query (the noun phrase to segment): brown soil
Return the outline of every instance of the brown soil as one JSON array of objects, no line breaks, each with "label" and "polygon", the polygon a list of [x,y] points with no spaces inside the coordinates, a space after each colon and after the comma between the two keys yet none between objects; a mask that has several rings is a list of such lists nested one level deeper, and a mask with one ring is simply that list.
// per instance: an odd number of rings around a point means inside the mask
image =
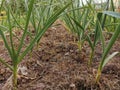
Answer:
[{"label": "brown soil", "polygon": [[[112,59],[105,67],[102,73],[99,84],[95,84],[95,77],[99,63],[100,63],[101,55],[101,51],[100,44],[97,46],[92,66],[90,67],[89,68],[87,64],[89,59],[90,48],[86,42],[81,52],[80,53],[76,43],[75,42],[75,37],[66,30],[65,29],[62,25],[59,26],[54,27],[56,28],[50,28],[41,39],[40,44],[38,49],[33,49],[33,53],[31,55],[31,53],[26,56],[22,62],[20,66],[26,69],[26,70],[23,74],[25,75],[18,75],[21,76],[18,80],[18,90],[120,90],[120,55],[117,56]],[[11,71],[0,63],[0,89],[5,84],[7,80],[11,75]],[[6,59],[6,62],[11,63],[9,56],[4,46],[2,41],[0,41],[0,57]],[[120,39],[118,39],[114,45],[110,53],[114,52],[115,51],[120,51]]]}]

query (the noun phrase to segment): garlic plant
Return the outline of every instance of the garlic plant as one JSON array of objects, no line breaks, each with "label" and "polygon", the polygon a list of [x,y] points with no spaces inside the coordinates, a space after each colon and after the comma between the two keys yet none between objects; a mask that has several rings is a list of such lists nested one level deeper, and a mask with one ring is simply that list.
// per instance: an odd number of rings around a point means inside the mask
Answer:
[{"label": "garlic plant", "polygon": [[[30,32],[28,31],[30,23],[31,18],[33,15],[33,13],[32,13],[36,7],[35,6],[36,0],[29,0],[26,5],[24,2],[23,4],[28,6],[24,6],[27,7],[27,11],[26,9],[24,13],[25,14],[22,18],[26,19],[24,21],[25,25],[21,25],[17,17],[20,13],[17,12],[17,13],[12,9],[10,5],[12,4],[5,3],[5,0],[3,0],[2,4],[0,8],[0,11],[5,8],[3,6],[4,2],[7,8],[4,9],[6,9],[7,17],[7,21],[8,25],[7,26],[1,25],[0,28],[0,33],[1,37],[3,40],[5,47],[8,51],[10,57],[12,61],[12,65],[11,65],[6,62],[1,58],[0,57],[0,62],[10,69],[12,71],[13,77],[13,90],[17,90],[17,82],[18,66],[21,62],[23,59],[29,52],[34,46],[41,38],[48,29],[58,18],[61,13],[68,7],[70,3],[66,5],[58,10],[56,12],[52,13],[50,17],[46,17],[47,19],[48,20],[44,21],[44,26],[40,28],[37,28],[39,27],[39,23],[37,27],[33,27],[36,31],[37,30],[39,29],[39,31],[34,37],[33,36],[29,42],[29,43],[25,48],[23,52],[22,50],[25,45],[25,39],[28,34],[30,34]],[[19,28],[21,29],[23,34],[22,35],[20,39],[19,37],[19,44],[17,50],[16,47],[14,46],[14,42],[15,43],[13,39],[14,35],[13,28],[15,27]],[[6,40],[6,36],[4,32],[3,33],[3,29],[7,29],[9,33],[9,37],[10,41],[9,43],[7,39]],[[37,10],[35,14],[38,13]],[[22,17],[18,18],[21,19],[21,18]],[[34,24],[36,24],[35,21]],[[39,22],[41,21],[40,19]]]}]

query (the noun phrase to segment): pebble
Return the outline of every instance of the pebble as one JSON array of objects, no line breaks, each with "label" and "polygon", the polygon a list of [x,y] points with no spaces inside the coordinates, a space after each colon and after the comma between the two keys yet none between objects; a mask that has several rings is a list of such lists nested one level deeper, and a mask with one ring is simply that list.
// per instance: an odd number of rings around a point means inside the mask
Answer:
[{"label": "pebble", "polygon": [[70,85],[71,88],[74,88],[75,86],[74,82],[73,84],[72,82]]},{"label": "pebble", "polygon": [[69,52],[65,53],[65,56],[68,56],[69,54]]}]

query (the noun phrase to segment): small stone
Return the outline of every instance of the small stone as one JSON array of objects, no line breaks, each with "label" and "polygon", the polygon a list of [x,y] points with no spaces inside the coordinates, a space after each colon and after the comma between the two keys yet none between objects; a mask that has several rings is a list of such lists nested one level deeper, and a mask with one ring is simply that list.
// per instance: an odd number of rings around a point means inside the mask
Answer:
[{"label": "small stone", "polygon": [[56,30],[56,28],[55,27],[51,27],[51,29]]},{"label": "small stone", "polygon": [[71,88],[74,88],[75,86],[74,82],[73,84],[72,82],[70,85]]},{"label": "small stone", "polygon": [[69,52],[65,53],[65,56],[68,56],[69,54]]}]

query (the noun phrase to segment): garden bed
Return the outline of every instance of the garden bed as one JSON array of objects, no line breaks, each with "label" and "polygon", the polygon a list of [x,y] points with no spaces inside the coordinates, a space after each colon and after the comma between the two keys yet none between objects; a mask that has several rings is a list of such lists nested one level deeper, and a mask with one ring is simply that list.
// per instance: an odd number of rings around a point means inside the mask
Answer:
[{"label": "garden bed", "polygon": [[[42,38],[40,42],[39,47],[38,49],[34,48],[32,53],[30,53],[25,57],[20,66],[21,71],[18,79],[18,90],[119,90],[120,88],[120,57],[119,55],[113,58],[105,67],[102,73],[102,75],[99,83],[95,85],[95,78],[100,61],[101,57],[101,51],[100,44],[97,45],[94,59],[93,63],[91,67],[88,67],[88,63],[90,50],[89,44],[85,42],[85,44],[81,52],[80,53],[77,44],[75,43],[76,39],[74,36],[61,25],[49,29]],[[1,90],[4,85],[9,77],[10,77],[12,73],[11,72],[8,68],[5,68],[0,62],[0,90]],[[0,57],[6,59],[4,60],[8,60],[5,62],[11,63],[9,56],[6,49],[5,49],[2,41],[0,41]],[[114,45],[111,51],[112,52],[116,51],[120,51],[120,39],[118,39]],[[27,70],[23,73],[22,70]],[[21,73],[25,74],[21,76]],[[5,89],[8,90],[10,89]]]}]

